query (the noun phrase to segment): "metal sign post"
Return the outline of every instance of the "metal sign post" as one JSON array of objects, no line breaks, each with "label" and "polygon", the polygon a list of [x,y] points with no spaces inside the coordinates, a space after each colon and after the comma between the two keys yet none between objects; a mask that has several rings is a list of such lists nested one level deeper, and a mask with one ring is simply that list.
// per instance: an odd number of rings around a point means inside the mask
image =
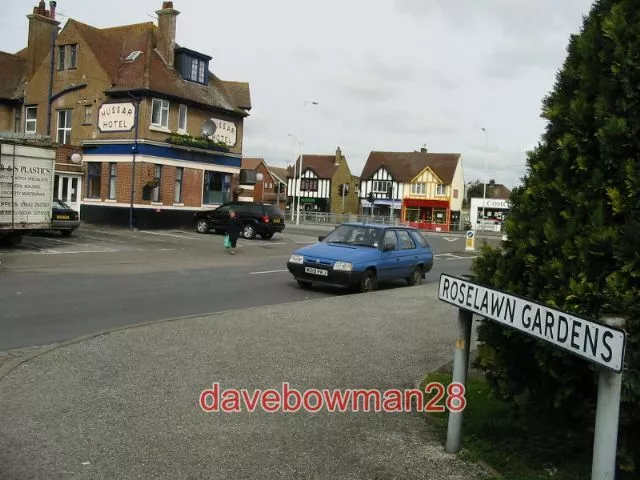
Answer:
[{"label": "metal sign post", "polygon": [[[620,398],[627,334],[621,327],[623,323],[619,317],[602,322],[555,309],[529,299],[486,287],[463,278],[441,273],[439,288],[439,299],[459,308],[458,319],[459,331],[454,353],[453,381],[465,386],[468,367],[468,354],[473,313],[549,343],[600,367],[593,453],[592,480],[613,480],[615,472]],[[460,448],[460,435],[462,424],[462,412],[450,412],[447,435],[446,452],[457,453]]]}]

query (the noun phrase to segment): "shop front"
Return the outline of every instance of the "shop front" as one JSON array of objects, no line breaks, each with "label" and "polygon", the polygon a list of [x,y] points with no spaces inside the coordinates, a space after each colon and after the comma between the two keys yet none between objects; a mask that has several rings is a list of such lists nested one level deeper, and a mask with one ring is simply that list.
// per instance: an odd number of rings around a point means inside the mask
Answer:
[{"label": "shop front", "polygon": [[292,199],[297,203],[299,202],[301,212],[320,213],[325,213],[329,212],[329,199],[325,198],[317,198],[303,197],[299,198],[289,197],[286,207],[286,211],[290,213],[292,206]]},{"label": "shop front", "polygon": [[450,206],[448,201],[413,199],[408,198],[403,201],[402,214],[403,221],[416,228],[423,230],[446,231],[450,231],[452,226]]},{"label": "shop front", "polygon": [[503,199],[485,199],[483,203],[483,198],[471,198],[470,203],[470,221],[473,228],[484,231],[494,231],[498,232],[502,231],[504,222],[509,215],[510,207],[510,201]]}]

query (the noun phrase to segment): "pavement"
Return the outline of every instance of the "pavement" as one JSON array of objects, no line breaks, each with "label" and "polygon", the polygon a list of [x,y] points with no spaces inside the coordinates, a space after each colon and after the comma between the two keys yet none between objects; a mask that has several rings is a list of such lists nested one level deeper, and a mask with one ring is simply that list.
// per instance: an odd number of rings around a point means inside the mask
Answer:
[{"label": "pavement", "polygon": [[327,412],[268,413],[258,408],[254,413],[205,413],[199,406],[199,394],[219,381],[220,388],[281,389],[284,381],[296,389],[413,388],[419,378],[452,359],[456,321],[456,309],[437,300],[437,282],[427,285],[391,289],[365,294],[337,296],[151,323],[143,326],[128,327],[39,350],[6,362],[0,370],[0,480],[51,479],[275,479],[288,478],[327,479],[406,479],[471,480],[485,478],[481,468],[446,453],[422,413]]}]

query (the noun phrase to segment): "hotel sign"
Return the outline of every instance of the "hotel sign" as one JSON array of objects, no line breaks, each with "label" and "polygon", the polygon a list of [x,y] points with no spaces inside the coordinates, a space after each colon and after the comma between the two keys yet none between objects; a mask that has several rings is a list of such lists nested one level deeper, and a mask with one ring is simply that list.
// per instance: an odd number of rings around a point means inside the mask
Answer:
[{"label": "hotel sign", "polygon": [[215,126],[213,133],[208,137],[215,141],[223,143],[230,147],[234,147],[237,142],[237,128],[234,122],[227,121],[214,118],[211,119]]},{"label": "hotel sign", "polygon": [[113,132],[129,132],[134,128],[136,116],[136,108],[134,104],[130,102],[124,103],[113,103],[103,104],[98,111],[98,127],[100,131],[104,133]]},{"label": "hotel sign", "polygon": [[623,367],[626,339],[625,330],[605,325],[596,321],[554,309],[542,304],[523,298],[485,287],[462,278],[441,274],[439,288],[439,299],[450,304],[514,329],[564,350],[606,369],[619,373]]}]

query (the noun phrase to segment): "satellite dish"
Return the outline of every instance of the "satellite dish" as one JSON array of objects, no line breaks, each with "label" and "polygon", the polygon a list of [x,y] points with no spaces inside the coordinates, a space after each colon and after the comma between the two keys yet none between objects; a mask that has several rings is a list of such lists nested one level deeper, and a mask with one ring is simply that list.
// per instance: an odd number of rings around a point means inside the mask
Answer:
[{"label": "satellite dish", "polygon": [[210,137],[214,134],[216,130],[216,126],[214,121],[212,119],[208,119],[202,126],[201,128],[201,132],[204,137]]}]

